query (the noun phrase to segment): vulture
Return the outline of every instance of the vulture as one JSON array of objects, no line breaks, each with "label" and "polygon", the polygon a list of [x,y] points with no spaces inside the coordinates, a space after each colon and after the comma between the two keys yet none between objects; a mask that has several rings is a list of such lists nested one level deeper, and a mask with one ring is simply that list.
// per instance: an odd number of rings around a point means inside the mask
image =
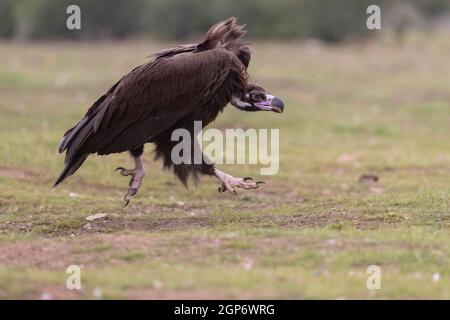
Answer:
[{"label": "vulture", "polygon": [[58,148],[59,153],[66,152],[63,170],[54,184],[55,187],[77,171],[90,154],[105,155],[116,153],[129,152],[135,163],[134,169],[117,168],[121,175],[131,177],[128,190],[124,198],[126,207],[139,190],[145,173],[142,158],[145,143],[155,144],[155,159],[162,159],[164,168],[172,168],[175,174],[186,187],[190,178],[196,181],[201,174],[216,177],[219,181],[219,193],[227,191],[236,194],[235,188],[256,189],[261,182],[256,182],[250,177],[236,178],[218,169],[204,155],[202,163],[174,163],[171,158],[172,148],[178,143],[171,140],[171,135],[174,130],[182,128],[191,133],[193,144],[197,142],[194,133],[194,121],[201,121],[203,127],[212,122],[228,103],[243,111],[258,111],[263,110],[281,113],[284,108],[283,100],[268,93],[265,89],[251,81],[247,70],[251,57],[249,46],[242,39],[246,32],[243,25],[238,25],[235,18],[229,18],[212,26],[201,43],[175,46],[155,54],[152,60],[137,67],[125,75],[93,104],[82,119],[72,128],[66,132]]}]

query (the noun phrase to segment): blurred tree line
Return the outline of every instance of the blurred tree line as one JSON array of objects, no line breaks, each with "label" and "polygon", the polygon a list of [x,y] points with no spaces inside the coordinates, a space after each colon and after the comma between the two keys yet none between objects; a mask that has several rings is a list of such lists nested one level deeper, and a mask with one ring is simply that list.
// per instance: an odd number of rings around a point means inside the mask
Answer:
[{"label": "blurred tree line", "polygon": [[[371,4],[377,4],[381,7],[383,28],[387,27],[384,18],[387,10],[387,23],[389,27],[400,32],[409,27],[428,27],[431,21],[450,13],[450,0],[260,0],[91,0],[0,0],[0,38],[33,39],[80,39],[121,38],[144,34],[160,38],[181,39],[198,36],[219,20],[232,16],[238,17],[240,22],[249,24],[249,37],[269,39],[278,38],[316,38],[331,42],[364,37],[374,33],[368,30],[365,23],[367,18],[366,8]],[[71,31],[66,28],[67,7],[73,3],[81,7],[82,30]]]}]

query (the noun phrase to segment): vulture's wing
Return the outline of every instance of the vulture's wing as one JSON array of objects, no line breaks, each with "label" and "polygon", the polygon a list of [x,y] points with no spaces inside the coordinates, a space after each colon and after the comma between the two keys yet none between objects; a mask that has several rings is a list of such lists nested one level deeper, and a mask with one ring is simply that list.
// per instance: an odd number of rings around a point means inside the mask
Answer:
[{"label": "vulture's wing", "polygon": [[66,133],[58,148],[61,153],[67,150],[65,161],[66,165],[55,185],[59,183],[78,169],[90,153],[106,154],[131,150],[140,147],[152,137],[156,136],[190,113],[197,111],[200,106],[212,97],[231,71],[242,72],[243,65],[234,54],[222,47],[196,53],[185,53],[166,58],[158,58],[153,61],[136,68],[126,75],[104,95],[94,103],[85,116],[77,125]]}]

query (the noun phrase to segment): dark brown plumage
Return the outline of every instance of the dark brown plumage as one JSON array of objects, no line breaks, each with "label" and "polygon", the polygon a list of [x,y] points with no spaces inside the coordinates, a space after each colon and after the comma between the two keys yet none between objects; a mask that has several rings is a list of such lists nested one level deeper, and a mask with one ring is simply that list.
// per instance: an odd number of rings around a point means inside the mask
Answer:
[{"label": "dark brown plumage", "polygon": [[[240,41],[245,33],[242,26],[238,26],[234,17],[214,25],[208,32],[203,43],[173,47],[156,54],[153,60],[134,69],[122,78],[94,103],[80,122],[66,133],[59,146],[59,152],[66,152],[65,167],[53,186],[58,185],[67,177],[75,173],[90,154],[104,155],[130,151],[135,158],[140,157],[145,143],[156,143],[156,158],[162,158],[165,167],[172,167],[176,174],[185,185],[190,175],[196,179],[199,173],[211,175],[215,175],[214,166],[205,163],[200,165],[190,164],[173,165],[170,157],[172,148],[175,143],[170,140],[172,131],[178,128],[184,128],[193,132],[193,124],[195,120],[202,121],[204,126],[214,120],[220,111],[236,96],[241,102],[249,99],[247,93],[252,90],[258,90],[264,94],[264,89],[251,84],[246,69],[250,60],[250,49]],[[244,105],[239,105],[242,110]]]}]

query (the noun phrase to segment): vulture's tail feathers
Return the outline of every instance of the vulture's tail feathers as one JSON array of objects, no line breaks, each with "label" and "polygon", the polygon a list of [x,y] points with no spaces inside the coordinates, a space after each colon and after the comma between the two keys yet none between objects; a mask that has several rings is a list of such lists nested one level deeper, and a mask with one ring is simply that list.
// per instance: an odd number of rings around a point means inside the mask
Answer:
[{"label": "vulture's tail feathers", "polygon": [[55,187],[63,181],[69,176],[73,175],[85,161],[89,154],[90,153],[80,152],[79,150],[82,146],[84,142],[87,138],[93,131],[94,122],[92,119],[84,118],[73,128],[68,131],[60,143],[58,149],[59,152],[62,153],[66,150],[65,164],[64,168],[60,175],[57,179],[53,186],[53,189]]},{"label": "vulture's tail feathers", "polygon": [[55,182],[52,188],[54,188],[68,177],[74,174],[80,167],[84,162],[88,156],[88,154],[82,154],[74,157],[68,161],[65,165],[63,170]]},{"label": "vulture's tail feathers", "polygon": [[90,152],[85,149],[80,151],[89,137],[96,132],[101,124],[109,105],[107,104],[111,101],[110,97],[121,81],[121,79],[116,83],[89,108],[84,118],[80,121],[72,128],[65,133],[63,138],[58,147],[58,151],[62,153],[67,150],[65,158],[65,165],[63,170],[53,186],[54,188],[69,176],[73,175],[77,171],[87,158]]}]

